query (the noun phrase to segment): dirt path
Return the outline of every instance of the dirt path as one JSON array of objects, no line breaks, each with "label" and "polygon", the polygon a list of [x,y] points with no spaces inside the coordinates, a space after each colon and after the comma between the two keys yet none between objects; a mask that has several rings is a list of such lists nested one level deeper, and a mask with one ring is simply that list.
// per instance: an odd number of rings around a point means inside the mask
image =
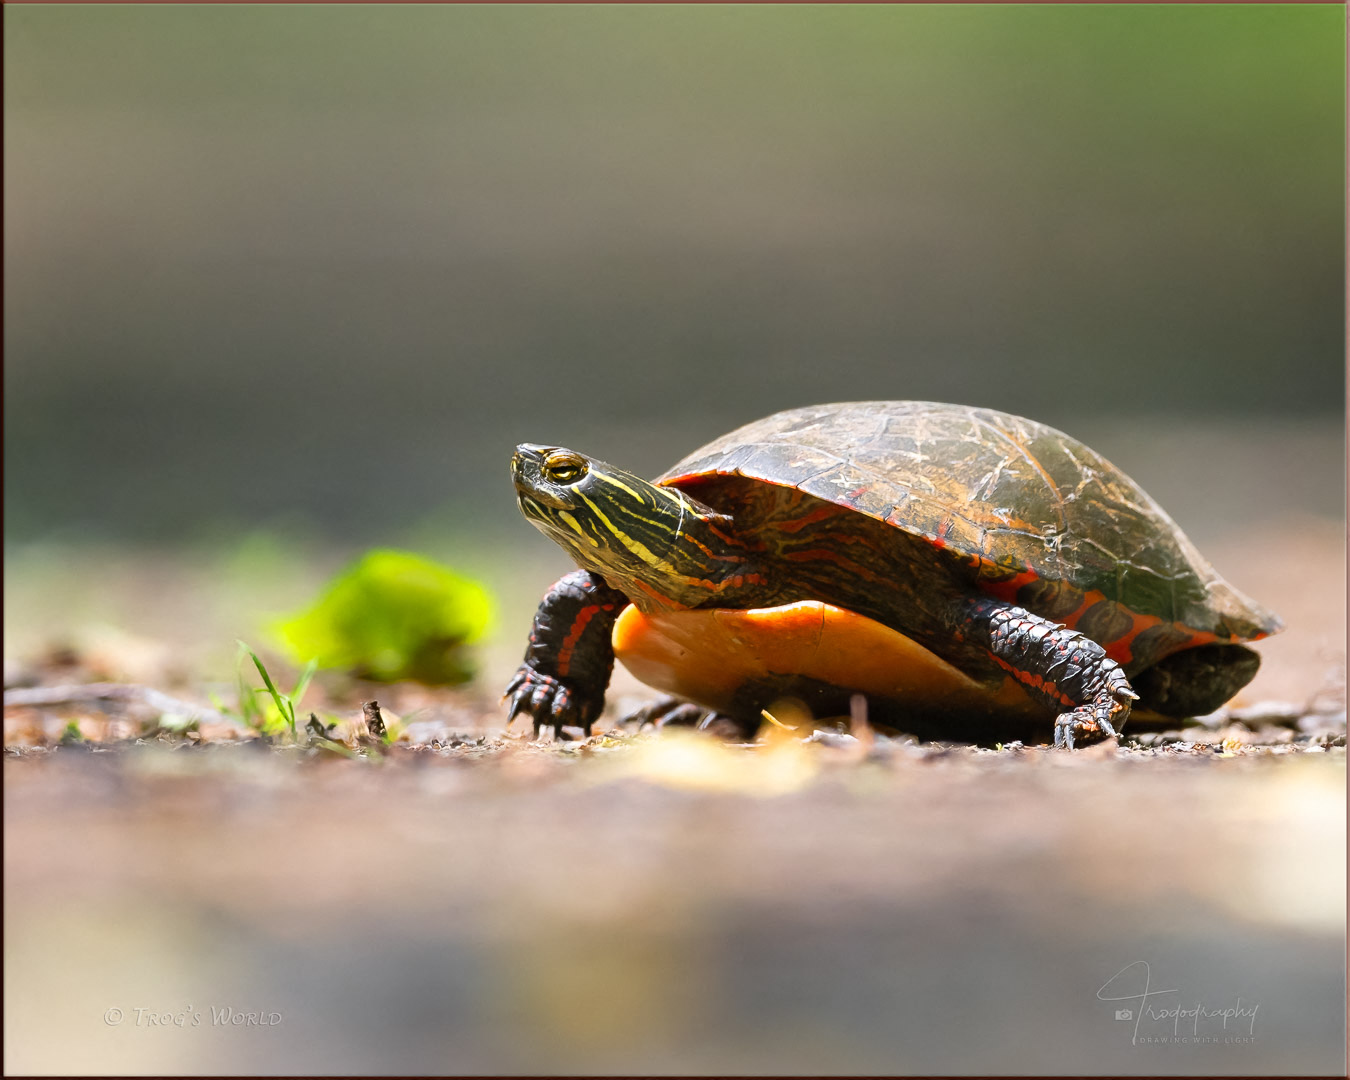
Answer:
[{"label": "dirt path", "polygon": [[[1343,1067],[1344,737],[1262,747],[1208,742],[1121,751],[1106,745],[1070,755],[788,739],[751,749],[669,735],[547,747],[491,738],[363,760],[234,746],[11,752],[5,763],[6,977],[26,992],[6,996],[7,1071],[662,1072],[1339,1072]],[[1144,961],[1154,990],[1140,1025],[1115,1019],[1118,1008],[1139,1016]],[[235,1024],[227,1008],[259,1017]]]}]

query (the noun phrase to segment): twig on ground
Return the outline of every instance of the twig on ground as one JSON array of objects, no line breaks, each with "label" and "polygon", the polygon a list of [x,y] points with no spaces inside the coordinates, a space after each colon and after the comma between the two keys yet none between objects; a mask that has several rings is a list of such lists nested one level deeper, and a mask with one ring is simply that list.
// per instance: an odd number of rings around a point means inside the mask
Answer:
[{"label": "twig on ground", "polygon": [[370,735],[376,738],[382,738],[386,733],[386,726],[384,722],[378,701],[373,700],[362,703],[363,715]]}]

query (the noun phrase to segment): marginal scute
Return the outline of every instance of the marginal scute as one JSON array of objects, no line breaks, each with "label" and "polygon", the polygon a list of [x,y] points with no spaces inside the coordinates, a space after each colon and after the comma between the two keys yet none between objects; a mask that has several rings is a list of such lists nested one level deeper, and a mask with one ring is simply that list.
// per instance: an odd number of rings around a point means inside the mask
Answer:
[{"label": "marginal scute", "polygon": [[1025,572],[1060,612],[1073,597],[1095,592],[1111,603],[1112,629],[1129,615],[1151,616],[1222,638],[1249,640],[1278,630],[1280,621],[1220,578],[1167,514],[1126,475],[1084,444],[1046,425],[994,410],[927,402],[872,401],[833,404],[786,411],[742,427],[695,451],[657,480],[675,486],[713,475],[736,475],[799,489],[934,542],[956,556],[974,557],[1008,572],[1010,582]]},{"label": "marginal scute", "polygon": [[1170,623],[1159,623],[1142,631],[1132,642],[1132,652],[1147,656],[1166,656],[1185,646],[1190,636]]},{"label": "marginal scute", "polygon": [[1092,606],[1075,622],[1074,628],[1102,644],[1108,644],[1126,635],[1133,628],[1134,620],[1128,610],[1113,601],[1102,599]]},{"label": "marginal scute", "polygon": [[1062,621],[1082,607],[1085,601],[1084,592],[1067,582],[1035,578],[1019,588],[1016,598],[1018,603],[1055,621]]}]

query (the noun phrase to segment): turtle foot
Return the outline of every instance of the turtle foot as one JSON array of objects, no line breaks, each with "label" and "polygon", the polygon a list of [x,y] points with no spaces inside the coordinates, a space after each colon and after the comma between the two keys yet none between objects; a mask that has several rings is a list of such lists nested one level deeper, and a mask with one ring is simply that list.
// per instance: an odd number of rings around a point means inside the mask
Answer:
[{"label": "turtle foot", "polygon": [[627,719],[640,725],[651,724],[659,729],[667,726],[678,727],[689,727],[725,738],[739,738],[745,735],[743,728],[729,717],[715,711],[675,698],[664,698],[639,710]]},{"label": "turtle foot", "polygon": [[509,699],[508,727],[517,716],[523,713],[531,718],[536,736],[542,727],[552,727],[556,735],[561,736],[563,727],[580,727],[589,736],[593,722],[602,708],[579,695],[576,689],[559,679],[540,672],[526,664],[519,668],[506,689],[502,700]]},{"label": "turtle foot", "polygon": [[1103,732],[1108,735],[1116,735],[1114,727],[1107,721],[1100,721],[1094,714],[1090,705],[1057,716],[1054,728],[1054,745],[1056,749],[1073,749],[1075,745],[1075,734],[1092,734]]},{"label": "turtle foot", "polygon": [[1118,734],[1117,724],[1122,725],[1129,715],[1130,703],[1136,696],[1127,689],[1113,688],[1110,692],[1100,694],[1096,700],[1058,716],[1054,728],[1054,746],[1058,749],[1074,749],[1076,735],[1100,733],[1111,738]]}]

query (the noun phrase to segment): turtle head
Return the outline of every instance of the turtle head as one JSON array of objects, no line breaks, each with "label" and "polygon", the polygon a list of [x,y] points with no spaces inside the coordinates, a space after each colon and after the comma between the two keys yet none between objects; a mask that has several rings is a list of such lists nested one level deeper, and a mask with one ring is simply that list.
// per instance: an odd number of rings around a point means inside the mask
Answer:
[{"label": "turtle head", "polygon": [[521,444],[512,457],[511,470],[519,506],[526,519],[566,550],[581,567],[601,574],[611,586],[624,591],[640,608],[697,606],[707,601],[710,589],[732,574],[740,560],[724,538],[731,521],[674,488],[657,486],[629,472],[563,447]]}]

